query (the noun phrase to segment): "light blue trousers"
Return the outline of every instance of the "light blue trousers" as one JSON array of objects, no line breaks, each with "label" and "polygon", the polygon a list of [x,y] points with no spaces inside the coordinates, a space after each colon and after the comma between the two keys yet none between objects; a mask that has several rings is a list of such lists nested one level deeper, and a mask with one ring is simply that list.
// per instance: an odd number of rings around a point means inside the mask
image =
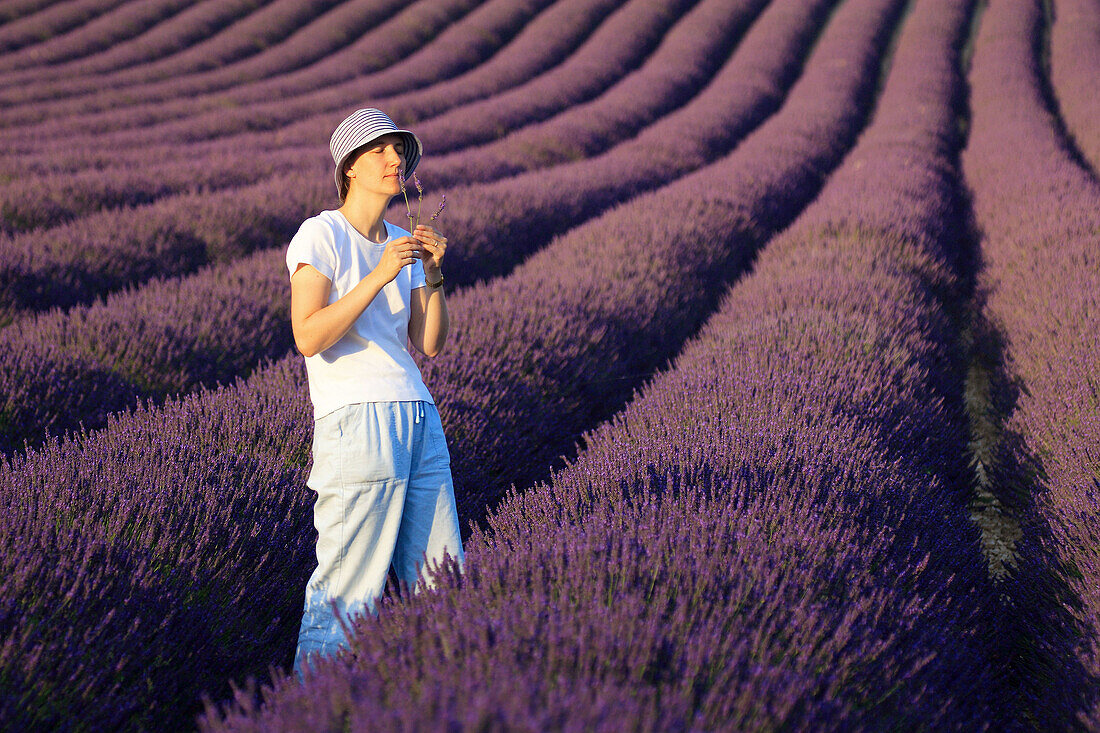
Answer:
[{"label": "light blue trousers", "polygon": [[447,447],[437,409],[428,402],[352,403],[315,421],[312,468],[306,485],[317,494],[314,510],[317,566],[308,583],[294,666],[299,677],[308,656],[333,654],[346,643],[341,620],[349,624],[356,615],[376,611],[376,604],[383,590],[391,563],[400,579],[416,590],[431,585],[421,572],[425,562],[433,566],[447,554],[462,563],[463,553]]}]

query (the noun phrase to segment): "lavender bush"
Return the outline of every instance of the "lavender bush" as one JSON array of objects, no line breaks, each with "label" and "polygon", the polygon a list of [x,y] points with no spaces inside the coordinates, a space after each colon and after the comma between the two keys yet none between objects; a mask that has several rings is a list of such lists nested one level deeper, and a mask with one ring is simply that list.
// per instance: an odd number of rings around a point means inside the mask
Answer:
[{"label": "lavender bush", "polygon": [[130,39],[143,31],[147,26],[161,22],[182,11],[193,0],[154,0],[141,3],[126,3],[82,25],[73,31],[24,48],[22,54],[12,54],[12,56],[28,56],[33,64],[49,64],[93,54]]},{"label": "lavender bush", "polygon": [[[803,19],[790,21],[784,13],[773,13],[720,78],[695,104],[632,146],[578,168],[572,167],[554,174],[554,180],[532,185],[531,177],[506,184],[503,196],[492,191],[467,190],[476,201],[465,211],[478,211],[486,203],[510,218],[504,222],[468,215],[458,220],[457,233],[475,254],[487,242],[508,242],[525,233],[508,230],[525,225],[528,251],[545,242],[567,219],[555,221],[550,210],[556,205],[573,220],[579,220],[640,189],[668,180],[669,176],[697,167],[763,116],[779,100],[784,80],[792,77],[798,67],[785,53],[804,47],[825,8],[820,2]],[[152,275],[183,272],[205,261],[201,235],[194,231],[185,211],[206,208],[232,220],[239,233],[223,237],[216,247],[238,252],[251,250],[247,243],[234,243],[234,239],[253,232],[238,211],[252,199],[261,210],[286,197],[301,199],[304,185],[315,191],[319,187],[294,176],[247,189],[201,197],[171,198],[124,214],[104,214],[47,231],[22,235],[0,242],[0,251],[8,262],[0,266],[10,283],[3,300],[10,314],[24,309],[73,304],[126,283],[137,282]],[[650,157],[647,165],[637,166],[638,153],[667,130],[694,138],[695,147],[673,161]],[[770,75],[776,85],[770,97],[761,97],[761,83],[742,81],[747,74]],[[278,222],[290,222],[300,203],[279,205]],[[582,188],[557,185],[559,180],[577,175],[590,178]],[[46,293],[39,292],[42,284],[51,282],[43,273],[60,271],[63,277],[53,277],[59,286]],[[193,253],[178,264],[163,261],[166,253]],[[524,204],[509,208],[501,206],[501,197],[515,201],[518,196]],[[152,258],[135,251],[138,247],[156,250]],[[752,61],[765,44],[774,51]],[[46,242],[53,256],[37,254]],[[510,260],[498,256],[484,262],[499,264]],[[320,207],[320,190],[308,204]],[[113,257],[89,257],[95,250]],[[149,241],[149,229],[157,233],[157,240]],[[477,276],[492,272],[482,267]],[[120,255],[132,251],[129,260]]]},{"label": "lavender bush", "polygon": [[262,52],[269,47],[276,46],[321,14],[333,9],[339,0],[276,0],[187,48],[181,48],[166,58],[87,78],[81,75],[65,79],[63,74],[49,72],[49,68],[40,70],[48,84],[35,84],[3,92],[12,94],[11,101],[25,103],[0,114],[0,118],[27,123],[44,119],[44,115],[61,113],[47,102],[52,99],[94,94],[98,88],[115,88],[169,79],[177,74],[198,73],[233,63]]},{"label": "lavender bush", "polygon": [[668,27],[698,0],[672,0],[658,6],[648,3],[628,3],[560,66],[518,87],[485,100],[464,106],[418,124],[418,134],[431,141],[432,150],[441,153],[493,139],[519,126],[542,120],[570,106],[593,98],[642,62],[653,50]]},{"label": "lavender bush", "polygon": [[[443,589],[385,609],[359,626],[351,654],[323,665],[304,685],[285,678],[265,693],[262,710],[247,691],[222,716],[209,709],[204,730],[293,730],[379,721],[392,728],[777,729],[976,729],[1007,721],[996,708],[1005,693],[990,670],[989,588],[964,492],[966,427],[961,408],[961,372],[951,353],[951,317],[963,290],[951,272],[958,215],[953,169],[957,49],[968,25],[968,4],[922,1],[911,11],[875,122],[813,207],[764,252],[752,275],[736,286],[697,340],[614,421],[587,435],[581,455],[548,483],[512,496],[468,547],[466,572],[440,574]],[[849,208],[853,192],[866,197],[859,212]],[[509,679],[510,695],[499,695],[500,679]]]},{"label": "lavender bush", "polygon": [[[575,45],[590,34],[614,8],[612,0],[573,0],[564,3],[547,0],[495,0],[482,4],[419,48],[372,74],[324,83],[320,89],[311,81],[318,69],[306,69],[299,80],[285,74],[263,83],[232,90],[231,97],[251,102],[246,109],[220,110],[216,104],[204,115],[193,114],[138,132],[136,143],[158,143],[164,137],[182,136],[191,141],[221,137],[241,132],[275,129],[289,142],[304,128],[310,131],[307,140],[324,139],[331,131],[333,115],[347,109],[349,99],[366,99],[386,110],[386,97],[446,84],[452,91],[458,86],[464,90],[446,103],[448,108],[498,92],[509,85],[525,81],[568,59],[576,51]],[[487,89],[460,84],[459,79],[468,75],[488,77],[492,85]],[[305,118],[305,124],[282,130]],[[639,33],[642,28],[632,27],[629,32]],[[649,14],[656,14],[651,4]]]},{"label": "lavender bush", "polygon": [[[314,730],[345,727],[448,729],[1100,729],[1100,561],[1095,318],[1098,189],[1079,109],[1090,58],[1090,15],[1072,0],[1051,2],[1051,80],[1043,79],[1044,7],[1034,0],[813,0],[653,3],[568,0],[517,3],[278,0],[250,13],[237,3],[201,3],[106,51],[101,42],[133,34],[108,20],[165,9],[168,3],[13,0],[0,4],[0,38],[16,44],[0,58],[0,209],[7,269],[0,342],[0,441],[9,452],[0,458],[0,727],[18,729],[174,729],[191,727],[207,695],[205,729]],[[306,480],[310,420],[300,356],[290,354],[282,247],[292,226],[331,198],[330,170],[317,153],[338,107],[361,90],[426,129],[428,202],[445,187],[454,340],[439,359],[421,362],[446,424],[464,520],[483,520],[468,539],[465,573],[440,568],[441,591],[409,598],[392,588],[380,617],[359,625],[353,654],[329,662],[302,686],[285,677],[313,547]],[[1022,526],[1002,580],[986,576],[988,539],[973,522],[979,484]],[[435,156],[473,100],[485,110],[477,134],[492,142]],[[375,58],[379,37],[343,35],[402,10],[387,32],[413,54]],[[971,404],[977,357],[992,363],[990,405]],[[578,60],[620,64],[595,89]],[[969,101],[958,87],[960,58],[974,50]],[[271,118],[248,130],[234,106],[249,106]],[[877,114],[841,163],[883,82]],[[955,153],[968,131],[962,198]],[[199,19],[240,19],[214,34]]]},{"label": "lavender bush", "polygon": [[[4,445],[10,450],[28,440],[35,442],[48,432],[59,433],[82,424],[91,427],[101,425],[107,413],[132,404],[140,397],[157,397],[232,377],[230,366],[243,374],[264,356],[273,356],[290,347],[282,319],[286,303],[280,268],[271,254],[251,260],[260,275],[242,290],[248,294],[242,302],[236,275],[216,279],[203,275],[182,282],[184,293],[206,293],[210,298],[235,305],[231,308],[216,308],[213,323],[209,304],[201,297],[182,297],[174,289],[169,302],[179,305],[165,308],[166,286],[111,299],[106,306],[89,308],[20,324],[18,339],[5,346],[8,404]],[[123,232],[133,229],[132,221],[156,222],[160,231],[171,231],[162,218],[150,217],[150,210],[141,210],[129,221],[110,216]],[[70,287],[37,301],[45,305],[79,296],[81,290]],[[239,310],[266,312],[265,320],[237,319],[234,314]],[[238,207],[224,205],[213,208],[236,221],[242,220]],[[231,357],[225,348],[252,350],[252,360]],[[75,226],[58,231],[59,243],[73,238]],[[194,362],[204,364],[203,368],[180,371],[172,366]],[[203,334],[221,335],[223,345],[215,348]],[[31,283],[50,282],[44,272],[32,273]],[[164,318],[134,319],[134,313],[155,314],[162,311]],[[163,209],[169,213],[195,209],[195,205]],[[220,370],[210,370],[212,363],[223,364]],[[117,340],[120,333],[128,333],[126,341]],[[27,237],[38,245],[41,236]],[[117,236],[97,238],[117,242]],[[174,324],[169,330],[157,323]],[[41,266],[56,268],[56,261]],[[454,280],[462,282],[462,270]],[[43,385],[56,385],[44,391]],[[6,334],[14,340],[16,332]]]},{"label": "lavender bush", "polygon": [[[246,186],[271,177],[284,176],[295,182],[294,174],[313,167],[319,159],[315,145],[307,149],[289,147],[279,151],[220,151],[215,154],[195,153],[192,160],[175,161],[152,172],[147,161],[134,164],[116,164],[107,169],[86,169],[75,172],[59,170],[64,160],[55,159],[56,169],[0,184],[0,237],[37,230],[26,238],[32,242],[49,242],[60,234],[64,237],[72,236],[72,230],[95,229],[114,221],[124,230],[130,227],[129,210],[170,196],[183,194],[192,207],[196,202],[195,194],[208,194],[219,190]],[[78,217],[86,217],[78,226],[52,231],[42,231],[61,226]],[[10,239],[0,239],[0,250],[17,246]],[[145,215],[156,216],[156,209],[144,209]],[[105,209],[117,210],[109,213],[99,213]]]},{"label": "lavender bush", "polygon": [[[421,89],[388,94],[378,100],[392,118],[408,125],[477,99],[482,99],[531,80],[567,60],[569,54],[576,52],[586,44],[616,31],[647,36],[649,24],[667,22],[665,17],[626,12],[621,1],[613,4],[579,4],[556,2],[535,18],[503,49],[485,63],[458,76],[433,83]],[[354,79],[346,90],[343,84],[325,92],[340,94],[358,92]],[[609,58],[607,63],[614,63],[615,58]]]},{"label": "lavender bush", "polygon": [[40,11],[58,0],[11,0],[0,7],[0,21],[7,23],[15,19],[28,16],[32,14]]},{"label": "lavender bush", "polygon": [[[272,115],[272,124],[285,123],[295,115],[309,114],[312,118],[308,126],[311,140],[321,139],[331,131],[331,113],[317,114],[321,110],[346,107],[348,96],[373,96],[390,94],[429,84],[466,70],[516,32],[516,28],[549,0],[528,0],[523,4],[495,0],[452,29],[454,33],[441,35],[419,53],[400,63],[392,63],[408,53],[393,49],[393,30],[384,26],[375,30],[373,42],[360,41],[339,56],[311,66],[297,74],[284,74],[268,82],[239,87],[224,95],[214,95],[208,104],[193,99],[173,105],[158,104],[147,114],[136,116],[133,109],[107,114],[102,125],[94,119],[83,121],[80,136],[96,133],[95,144],[101,144],[103,132],[119,127],[109,120],[117,118],[126,128],[115,134],[129,145],[160,143],[166,138],[194,140],[251,129],[264,115],[227,113],[223,108],[226,94],[236,103],[268,102],[261,110]],[[620,75],[635,59],[646,54],[652,42],[674,18],[665,6],[634,2],[633,6],[617,13],[621,19],[597,31],[601,43],[587,43],[583,54],[574,54],[569,61],[572,68],[585,61],[600,70],[593,79],[570,79],[574,84],[581,80],[586,86],[574,94],[592,93]],[[389,67],[370,77],[331,88],[349,77],[348,65],[364,69]],[[323,85],[327,89],[302,99],[300,104],[288,104],[290,96],[314,90]],[[169,119],[172,108],[188,118],[151,127],[149,121]],[[410,19],[395,18],[392,24],[402,28],[413,23]],[[524,96],[531,105],[542,97],[534,92]],[[377,51],[383,41],[392,58]],[[203,108],[212,110],[210,114],[192,119]],[[272,98],[281,98],[282,105],[270,104]],[[139,132],[129,129],[138,123],[144,127]],[[363,59],[349,59],[345,56],[358,53]],[[419,35],[426,32],[413,25]],[[675,0],[687,6],[689,0]],[[69,142],[70,148],[80,140]]]},{"label": "lavender bush", "polygon": [[[6,636],[4,680],[35,680],[18,687],[17,699],[63,700],[91,721],[118,719],[119,697],[150,713],[136,720],[133,727],[177,726],[193,709],[193,689],[202,687],[221,699],[228,681],[287,662],[300,601],[289,593],[304,584],[311,538],[302,486],[308,442],[308,411],[299,359],[294,356],[253,376],[248,384],[120,417],[99,433],[78,435],[9,460],[0,473],[0,488],[18,516],[66,517],[57,531],[113,543],[121,534],[134,557],[149,554],[148,571],[125,573],[114,596],[126,629],[156,625],[159,644],[120,644],[102,617],[87,613],[87,655],[42,671],[27,645],[52,644],[35,633],[72,627],[13,624]],[[719,286],[740,272],[755,246],[784,215],[793,216],[844,148],[837,138],[854,137],[862,117],[856,114],[826,115],[814,105],[855,98],[865,109],[876,77],[876,64],[902,3],[863,0],[843,5],[816,49],[801,83],[769,132],[764,127],[734,154],[664,192],[641,198],[564,238],[505,281],[453,295],[454,312],[499,331],[478,333],[456,322],[450,361],[427,373],[451,432],[456,477],[466,488],[464,514],[476,515],[511,482],[542,471],[540,465],[629,396],[630,388],[671,357],[712,306]],[[78,568],[46,561],[31,594],[17,585],[0,593],[25,605],[15,619],[32,619],[52,608],[50,587],[86,593]],[[203,623],[181,618],[183,645],[173,646],[175,619],[144,611],[141,599],[166,607],[197,608]],[[58,708],[12,703],[19,720],[51,720]],[[495,446],[503,433],[511,437],[512,460],[505,462]],[[110,649],[146,649],[159,663],[142,665],[142,658]],[[624,254],[642,242],[653,256],[631,262]],[[237,580],[253,578],[263,588],[235,591]],[[114,495],[124,491],[133,513],[119,511]],[[22,547],[27,530],[3,540]],[[444,366],[467,362],[444,381]],[[489,369],[498,373],[491,390],[484,389]],[[645,286],[623,289],[620,277]],[[179,583],[159,579],[167,567]],[[100,662],[118,658],[114,672]],[[43,507],[40,514],[24,504],[31,501]],[[6,572],[11,584],[26,576]],[[471,380],[477,364],[487,372]],[[850,59],[837,74],[837,60]]]},{"label": "lavender bush", "polygon": [[[174,404],[174,414],[137,412],[88,441],[74,464],[73,443],[48,445],[15,464],[0,465],[2,573],[0,583],[0,716],[11,729],[176,730],[187,726],[199,707],[199,693],[227,696],[229,677],[262,674],[271,657],[263,651],[281,648],[298,627],[303,568],[312,548],[308,496],[301,489],[307,456],[301,434],[310,413],[297,388],[303,376],[268,372],[268,390],[229,390]],[[68,475],[40,494],[22,494],[15,476],[29,477],[28,471],[53,471],[64,466]],[[288,570],[297,577],[284,588],[260,581]],[[258,580],[263,588],[234,587],[246,579]],[[177,480],[189,474],[199,483]],[[117,494],[106,487],[130,487]]]},{"label": "lavender bush", "polygon": [[276,270],[281,253],[266,250],[219,268],[210,268],[186,279],[152,281],[139,291],[123,291],[90,306],[28,318],[0,333],[0,391],[5,401],[0,414],[0,450],[9,451],[21,447],[26,440],[37,444],[48,434],[60,434],[84,426],[90,428],[105,425],[107,415],[133,405],[143,398],[159,402],[169,395],[193,390],[201,386],[232,382],[237,376],[245,376],[263,360],[283,357],[292,347],[286,282],[281,278],[255,276],[258,271]]},{"label": "lavender bush", "polygon": [[87,302],[98,295],[155,277],[190,272],[209,262],[231,260],[276,241],[286,241],[304,218],[323,206],[331,196],[331,184],[325,186],[328,169],[319,167],[309,171],[299,171],[259,184],[205,195],[198,193],[170,197],[144,207],[97,214],[44,231],[31,231],[0,239],[0,322],[8,321],[22,312]]},{"label": "lavender bush", "polygon": [[[152,200],[159,192],[174,193],[189,185],[224,186],[254,166],[241,166],[242,158],[251,157],[268,164],[286,160],[288,165],[301,164],[308,156],[287,151],[287,145],[295,138],[312,147],[325,138],[332,114],[318,114],[318,109],[343,109],[348,98],[369,96],[396,83],[406,83],[411,74],[437,74],[444,64],[468,58],[470,50],[448,49],[437,42],[407,63],[396,64],[384,74],[371,76],[301,97],[299,103],[309,110],[311,122],[279,133],[279,149],[241,152],[255,142],[255,135],[200,152],[190,146],[191,159],[174,166],[151,187],[140,180],[147,173],[147,152],[112,161],[95,161],[95,170],[73,174],[71,150],[56,156],[39,157],[31,192],[22,181],[0,190],[0,206],[4,227],[10,231],[44,225],[54,216],[64,217],[131,200]],[[590,22],[606,9],[607,0],[559,3],[533,20],[506,48],[485,63],[451,81],[434,84],[426,89],[380,100],[376,103],[393,113],[393,105],[406,98],[419,109],[439,111],[529,77],[556,59],[554,55],[566,51],[577,35],[588,31]],[[476,30],[465,22],[452,29],[457,43],[500,34],[499,29],[481,27]],[[264,108],[273,111],[266,126],[299,107],[284,100]],[[640,32],[637,24],[613,23],[606,32],[627,36]],[[650,12],[651,22],[664,20],[660,14]],[[622,16],[625,21],[637,21],[637,13]],[[248,115],[254,115],[260,110],[250,104]],[[490,14],[486,21],[501,22]],[[219,117],[210,117],[217,124]]]},{"label": "lavender bush", "polygon": [[[143,126],[175,116],[193,114],[202,108],[201,95],[276,76],[283,76],[281,87],[303,75],[306,89],[341,80],[368,69],[380,69],[406,55],[440,30],[478,5],[477,0],[438,0],[428,3],[423,0],[406,6],[394,0],[353,0],[324,13],[277,44],[236,62],[179,78],[167,77],[163,80],[98,95],[91,100],[35,104],[41,115],[51,114],[56,120],[40,123],[43,133],[72,133],[67,124],[69,117],[78,110],[83,116],[81,134],[88,136],[86,143],[93,144],[94,134],[113,129],[112,121],[121,119],[128,127]],[[212,107],[226,102],[223,95],[211,94],[208,102]],[[119,106],[119,100],[132,99],[138,95],[143,104]]]},{"label": "lavender bush", "polygon": [[5,53],[16,50],[75,27],[109,11],[114,7],[123,4],[124,0],[78,0],[45,8],[26,17],[16,18],[0,27],[0,52]]},{"label": "lavender bush", "polygon": [[[71,41],[62,41],[66,36],[59,37],[58,49],[70,49],[81,54],[81,58],[65,61],[58,57],[45,67],[39,66],[36,49],[32,47],[24,51],[6,54],[0,61],[0,79],[6,84],[14,82],[24,83],[54,79],[65,73],[97,73],[100,84],[110,86],[105,73],[128,68],[131,75],[136,68],[146,68],[157,59],[183,51],[200,43],[213,31],[237,22],[256,7],[251,0],[223,0],[223,2],[192,4],[173,17],[147,29],[138,36],[100,51],[91,53]],[[308,7],[307,3],[297,2],[299,7]],[[183,68],[177,67],[177,73],[182,72]]]},{"label": "lavender bush", "polygon": [[[761,10],[758,2],[735,4],[711,1],[697,3],[666,35],[644,64],[591,102],[575,105],[543,122],[526,125],[496,141],[431,158],[430,168],[437,185],[483,182],[597,155],[635,134],[687,102],[705,86],[736,46],[742,48],[739,58],[750,59],[749,47],[758,45],[748,37],[734,40]],[[398,118],[417,115],[396,98],[387,104]],[[753,25],[752,38],[765,34],[770,22],[762,19]],[[790,58],[801,58],[803,49],[789,49]],[[760,64],[760,75],[767,75],[766,62]],[[777,36],[772,41],[783,46],[783,40]],[[789,29],[796,32],[801,26],[792,24]]]},{"label": "lavender bush", "polygon": [[1094,174],[1100,174],[1100,99],[1096,92],[1096,73],[1100,66],[1100,6],[1087,0],[1059,0],[1053,4],[1054,20],[1050,40],[1050,72],[1052,84],[1065,125],[1075,144],[1089,164]]},{"label": "lavender bush", "polygon": [[[788,104],[784,114],[747,144],[746,151],[728,175],[733,181],[742,176],[752,182],[735,186],[728,195],[747,211],[715,211],[733,228],[729,236],[745,237],[746,250],[722,255],[744,258],[752,244],[776,229],[803,204],[816,185],[814,171],[823,171],[839,156],[841,148],[828,136],[853,136],[861,120],[852,110],[854,104],[864,104],[873,77],[869,74],[838,77],[827,87],[820,78],[831,74],[822,62],[800,84],[800,100]],[[603,389],[606,365],[600,351],[590,349],[576,354],[576,345],[554,345],[584,325],[572,319],[589,316],[601,321],[621,305],[596,303],[597,311],[575,297],[605,289],[612,280],[587,284],[588,277],[603,277],[592,271],[573,294],[563,293],[563,302],[546,301],[547,314],[529,320],[510,320],[513,333],[480,332],[471,348],[478,357],[460,356],[438,370],[462,389],[474,391],[459,402],[475,405],[500,392],[498,386],[485,383],[485,374],[503,375],[515,372],[514,357],[505,351],[512,342],[541,342],[548,355],[531,356],[532,360],[546,360],[547,373],[538,376],[547,398],[556,391],[565,421],[557,444],[532,434],[520,442],[537,451],[531,458],[531,467],[554,458],[557,452],[567,448],[577,424],[590,424],[608,409],[609,399],[587,404],[589,391]],[[119,300],[115,307],[96,310],[96,318],[60,318],[39,334],[41,326],[26,327],[24,339],[56,355],[52,371],[68,370],[71,391],[54,392],[55,407],[34,398],[37,381],[23,376],[27,367],[8,366],[12,383],[32,385],[18,390],[11,409],[21,415],[66,415],[68,422],[42,425],[41,418],[10,423],[22,430],[8,439],[17,445],[20,440],[42,436],[45,427],[58,432],[79,421],[90,427],[102,424],[103,408],[91,415],[68,405],[81,403],[88,391],[71,375],[87,368],[92,379],[102,372],[123,369],[129,383],[164,382],[157,367],[141,370],[142,359],[125,369],[118,359],[126,352],[99,350],[100,358],[89,361],[88,348],[79,344],[114,343],[111,333],[134,330],[127,314],[132,310],[156,310],[157,291],[151,296],[140,292]],[[612,238],[627,243],[649,239],[656,210],[697,210],[696,191],[686,182],[677,196],[653,209],[651,204],[617,213],[606,222],[596,222],[594,233],[553,247],[549,257],[582,264],[595,238]],[[177,326],[170,331],[157,329],[134,340],[147,346],[137,352],[196,353],[196,347],[188,340],[208,329],[211,316],[200,300],[181,298],[170,319]],[[635,324],[616,315],[618,329],[606,334],[608,355],[618,352],[617,338],[628,344],[640,328],[656,344],[664,343],[681,322],[686,329],[697,323],[699,315],[689,308],[663,324],[661,316],[668,310],[640,302],[629,306],[642,314]],[[502,432],[487,429],[486,415],[477,411],[459,419],[475,455],[468,463],[490,473],[470,476],[470,486],[484,486],[495,471],[504,470],[497,454]],[[237,325],[228,317],[216,329],[229,342],[246,351],[250,342],[259,344],[253,362],[270,354],[268,345],[285,340],[285,331],[276,317],[262,321],[279,332],[254,331],[250,320]],[[285,296],[279,295],[282,287],[282,268],[270,254],[257,261],[269,263],[258,268],[257,295],[249,309],[255,312],[283,313]],[[851,31],[862,53],[873,54],[886,24],[880,14],[870,16]],[[677,256],[676,237],[690,238],[698,235],[668,230],[668,241],[653,253],[653,266],[659,271]],[[673,351],[645,351],[641,363],[627,362],[619,367],[624,375],[643,374]],[[580,393],[574,390],[584,382],[574,378],[574,388],[557,384],[571,373],[590,370],[600,381]],[[128,405],[135,397],[114,381],[102,391],[113,396],[108,405]],[[531,282],[553,275],[538,258],[523,268],[539,274],[534,280],[521,274],[507,282]],[[500,246],[494,254],[493,262],[514,265],[523,251]],[[764,30],[771,28],[770,23],[788,23],[790,5],[780,4],[778,10],[765,16]],[[469,375],[470,366],[491,357],[502,362],[479,377]],[[485,271],[461,265],[473,260],[460,259],[453,279],[461,282]],[[674,266],[695,268],[692,277],[702,275],[715,254]],[[510,292],[515,286],[506,284],[502,292],[486,301],[491,311],[503,297],[506,303],[519,296]],[[68,361],[59,356],[67,349],[55,347],[57,329],[70,334],[63,342],[79,347],[68,349],[72,355]],[[471,322],[501,320],[489,312],[480,316],[476,298],[469,307],[476,313]],[[194,287],[199,291],[223,289],[203,276]],[[522,401],[529,377],[520,378],[514,398]],[[485,504],[485,497],[471,496],[468,504],[472,512]],[[161,391],[192,388],[200,382],[167,385]],[[757,173],[756,160],[770,160],[768,173]],[[721,108],[710,108],[709,119],[721,118]],[[879,35],[872,35],[866,25],[879,22]],[[806,141],[802,146],[791,148],[787,139]],[[234,364],[248,363],[246,356],[233,356]],[[802,18],[803,28],[813,28],[812,19]],[[218,297],[240,299],[248,294],[227,294]],[[452,212],[448,210],[448,231],[453,233]],[[548,333],[526,331],[533,327],[550,329]],[[632,381],[622,381],[620,388],[630,390]],[[757,37],[759,41],[775,39],[769,34]],[[38,362],[29,356],[35,349],[29,350],[27,359],[32,365]],[[662,272],[663,282],[675,269]],[[403,212],[394,216],[395,222],[403,220]],[[542,287],[549,291],[554,287],[549,281]],[[523,412],[508,418],[522,420]],[[607,388],[607,395],[618,394],[613,388]],[[704,291],[693,297],[710,297]],[[717,101],[728,101],[717,93]],[[628,391],[615,399],[625,399]],[[712,234],[700,241],[710,241]]]},{"label": "lavender bush", "polygon": [[[667,183],[726,153],[779,106],[789,85],[799,73],[804,56],[830,7],[828,2],[778,3],[763,14],[710,84],[687,105],[646,128],[640,135],[593,157],[484,184],[457,187],[451,190],[455,204],[447,222],[451,233],[464,246],[452,254],[451,266],[460,266],[469,278],[487,278],[505,273],[518,256],[530,254],[559,233],[625,199]],[[835,91],[844,98],[849,113],[859,113],[852,102],[861,92],[857,78],[844,77],[848,85]],[[784,124],[799,127],[797,134],[809,134],[791,111]],[[479,148],[462,155],[475,166],[482,161]],[[435,180],[435,171],[430,160],[424,162],[425,175]],[[494,156],[486,155],[485,164],[494,172]],[[854,124],[857,118],[854,114],[845,123]],[[776,200],[777,211],[782,210],[781,198]],[[837,119],[835,110],[827,120]]]},{"label": "lavender bush", "polygon": [[1022,497],[1008,497],[1024,531],[1017,548],[1019,568],[1009,588],[1030,641],[1020,692],[1037,727],[1100,729],[1100,537],[1096,520],[1100,499],[1095,458],[1100,454],[1100,390],[1095,318],[1100,278],[1094,259],[1100,222],[1100,187],[1092,175],[1076,163],[1044,95],[1037,42],[1042,31],[1042,11],[1038,2],[1007,0],[989,7],[983,16],[970,74],[972,119],[968,144],[963,157],[965,179],[973,198],[983,261],[984,314],[1001,335],[1005,387],[997,405],[1004,423],[1004,465],[1000,471],[1007,485],[1023,487]]}]

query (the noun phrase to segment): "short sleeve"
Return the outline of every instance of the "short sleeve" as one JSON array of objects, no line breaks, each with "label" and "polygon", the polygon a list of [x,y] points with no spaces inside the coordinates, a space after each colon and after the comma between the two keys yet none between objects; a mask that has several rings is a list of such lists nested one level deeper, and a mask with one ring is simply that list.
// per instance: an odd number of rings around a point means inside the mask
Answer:
[{"label": "short sleeve", "polygon": [[296,272],[299,264],[309,264],[331,281],[334,276],[336,265],[335,241],[331,227],[318,217],[313,217],[304,221],[289,244],[286,255],[286,262],[291,277]]}]

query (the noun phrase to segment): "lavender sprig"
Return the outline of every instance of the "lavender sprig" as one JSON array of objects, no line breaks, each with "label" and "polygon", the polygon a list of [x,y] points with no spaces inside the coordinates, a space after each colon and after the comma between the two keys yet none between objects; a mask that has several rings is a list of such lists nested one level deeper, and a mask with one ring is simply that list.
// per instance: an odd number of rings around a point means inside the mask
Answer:
[{"label": "lavender sprig", "polygon": [[[414,231],[419,224],[421,217],[424,189],[422,184],[414,172],[412,176],[412,180],[417,192],[418,207],[415,215],[412,213],[406,186],[406,180],[402,171],[398,170],[398,176],[401,192],[404,198],[406,206],[406,215],[410,223],[410,231]],[[436,210],[429,219],[429,221],[435,221],[445,208],[446,204],[446,196],[442,193],[440,202]]]},{"label": "lavender sprig", "polygon": [[417,217],[416,223],[414,223],[414,217],[411,211],[408,198],[405,178],[402,170],[399,169],[397,173],[401,192],[403,196],[406,206],[406,215],[410,223],[410,231],[415,231],[416,226],[418,223],[418,214]]},{"label": "lavender sprig", "polygon": [[443,211],[446,205],[446,195],[442,193],[441,197],[440,202],[435,212],[431,216],[429,220],[434,222],[437,218]]},{"label": "lavender sprig", "polygon": [[418,226],[420,219],[422,202],[423,200],[423,187],[415,172],[412,177],[413,181],[418,193],[418,206],[416,218],[416,223]]}]

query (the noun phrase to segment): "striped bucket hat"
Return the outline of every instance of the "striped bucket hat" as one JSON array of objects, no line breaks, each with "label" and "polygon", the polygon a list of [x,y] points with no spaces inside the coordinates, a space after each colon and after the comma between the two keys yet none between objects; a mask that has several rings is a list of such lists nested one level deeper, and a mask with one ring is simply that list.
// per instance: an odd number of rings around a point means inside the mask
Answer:
[{"label": "striped bucket hat", "polygon": [[334,177],[339,191],[341,185],[342,167],[348,156],[358,148],[386,134],[397,133],[405,137],[405,168],[403,173],[407,177],[412,175],[422,155],[422,144],[415,134],[407,130],[399,129],[389,117],[378,109],[367,108],[356,111],[343,120],[333,133],[330,142],[330,150],[335,163]]}]

